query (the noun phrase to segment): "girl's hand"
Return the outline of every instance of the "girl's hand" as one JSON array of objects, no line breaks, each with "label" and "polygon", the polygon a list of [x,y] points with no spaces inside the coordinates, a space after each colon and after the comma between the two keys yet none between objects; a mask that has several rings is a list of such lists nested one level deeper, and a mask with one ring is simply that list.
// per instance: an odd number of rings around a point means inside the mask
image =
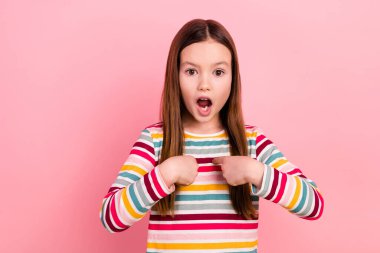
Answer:
[{"label": "girl's hand", "polygon": [[169,158],[159,165],[160,169],[162,175],[164,180],[168,187],[175,183],[181,185],[189,185],[193,183],[198,173],[198,169],[199,165],[194,157],[189,155],[183,155],[181,156],[174,156]]},{"label": "girl's hand", "polygon": [[229,185],[235,186],[244,184],[249,183],[254,184],[257,188],[261,188],[262,181],[264,170],[264,164],[250,157],[246,156],[224,156],[220,157],[216,157],[211,161],[215,164],[220,164],[223,175]]}]

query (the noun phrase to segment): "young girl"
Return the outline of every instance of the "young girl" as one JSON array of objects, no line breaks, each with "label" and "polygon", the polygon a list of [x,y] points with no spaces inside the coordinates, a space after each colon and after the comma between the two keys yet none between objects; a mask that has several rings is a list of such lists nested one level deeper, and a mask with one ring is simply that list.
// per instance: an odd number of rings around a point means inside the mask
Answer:
[{"label": "young girl", "polygon": [[100,210],[100,218],[104,227],[111,233],[124,231],[137,222],[150,212],[147,243],[147,252],[258,252],[258,210],[260,197],[278,204],[294,215],[307,220],[314,220],[321,217],[324,207],[323,198],[315,183],[304,175],[298,167],[289,161],[272,141],[257,126],[244,124],[241,106],[241,88],[238,59],[235,45],[228,31],[218,21],[195,19],[185,24],[176,35],[171,45],[167,62],[165,83],[162,95],[160,121],[145,127],[141,132],[120,172],[104,198]]}]

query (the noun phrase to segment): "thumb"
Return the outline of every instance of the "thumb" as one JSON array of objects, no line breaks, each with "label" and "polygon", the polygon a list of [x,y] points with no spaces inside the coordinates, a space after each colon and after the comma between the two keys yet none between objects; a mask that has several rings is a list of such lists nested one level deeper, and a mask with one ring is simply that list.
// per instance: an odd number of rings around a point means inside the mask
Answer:
[{"label": "thumb", "polygon": [[223,162],[223,157],[215,157],[214,159],[213,157],[212,163],[217,164],[222,164]]}]

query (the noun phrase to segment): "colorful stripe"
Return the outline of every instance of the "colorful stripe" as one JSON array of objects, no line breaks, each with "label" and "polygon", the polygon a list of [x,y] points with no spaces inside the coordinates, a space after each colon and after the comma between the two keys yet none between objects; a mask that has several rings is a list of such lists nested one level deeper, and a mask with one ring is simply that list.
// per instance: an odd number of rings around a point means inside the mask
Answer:
[{"label": "colorful stripe", "polygon": [[306,219],[317,219],[323,214],[323,198],[318,190],[315,182],[305,176],[299,168],[287,160],[287,159],[274,143],[266,137],[260,128],[256,128],[254,132],[256,142],[255,144],[257,160],[265,164],[264,176],[263,181],[262,188],[258,190],[255,194],[266,199],[279,204],[285,208],[290,212],[296,214],[298,217]]},{"label": "colorful stripe", "polygon": [[[100,209],[100,218],[104,227],[111,233],[124,231],[143,218],[146,214],[150,213],[147,243],[147,252],[235,252],[258,253],[258,220],[247,220],[235,212],[229,194],[229,187],[222,173],[220,166],[213,164],[212,159],[218,156],[230,156],[227,133],[223,131],[208,135],[199,135],[185,132],[184,154],[194,156],[199,166],[197,176],[193,183],[187,186],[173,185],[169,188],[165,183],[160,172],[160,167],[157,163],[161,153],[163,136],[162,121],[144,128],[133,146],[127,159],[121,168],[117,177],[104,197]],[[259,190],[252,184],[252,203],[258,211],[260,197],[278,204],[293,214],[303,219],[312,220],[320,218],[323,212],[324,202],[322,195],[315,182],[305,176],[300,168],[291,163],[271,140],[266,137],[260,128],[249,125],[245,125],[248,144],[249,156],[264,164],[264,171],[262,185]],[[162,216],[152,208],[159,200],[172,193],[176,189],[176,196],[174,205],[175,216]]]}]

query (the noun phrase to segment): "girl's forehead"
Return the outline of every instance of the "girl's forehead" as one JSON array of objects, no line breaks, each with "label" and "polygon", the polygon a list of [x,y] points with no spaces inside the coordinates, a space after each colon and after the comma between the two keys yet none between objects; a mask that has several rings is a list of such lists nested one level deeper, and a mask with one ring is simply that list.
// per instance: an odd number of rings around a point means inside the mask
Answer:
[{"label": "girl's forehead", "polygon": [[199,42],[193,43],[187,46],[181,51],[181,55],[193,54],[197,54],[201,55],[206,54],[214,54],[212,55],[219,54],[227,54],[229,53],[229,49],[224,45],[218,42],[214,42],[202,41],[204,42]]},{"label": "girl's forehead", "polygon": [[[209,64],[213,67],[214,66],[219,66],[221,65],[228,66],[230,65],[227,61],[223,60],[221,61],[220,61],[213,63]],[[187,61],[184,61],[180,64],[183,65],[191,65],[197,67],[201,67],[200,65],[194,62],[189,61],[185,60]]]},{"label": "girl's forehead", "polygon": [[180,55],[181,65],[190,65],[198,67],[205,65],[209,66],[222,65],[229,66],[231,61],[231,54],[228,48],[221,43],[213,42],[200,42],[198,43],[194,43],[186,47],[182,50]]}]

